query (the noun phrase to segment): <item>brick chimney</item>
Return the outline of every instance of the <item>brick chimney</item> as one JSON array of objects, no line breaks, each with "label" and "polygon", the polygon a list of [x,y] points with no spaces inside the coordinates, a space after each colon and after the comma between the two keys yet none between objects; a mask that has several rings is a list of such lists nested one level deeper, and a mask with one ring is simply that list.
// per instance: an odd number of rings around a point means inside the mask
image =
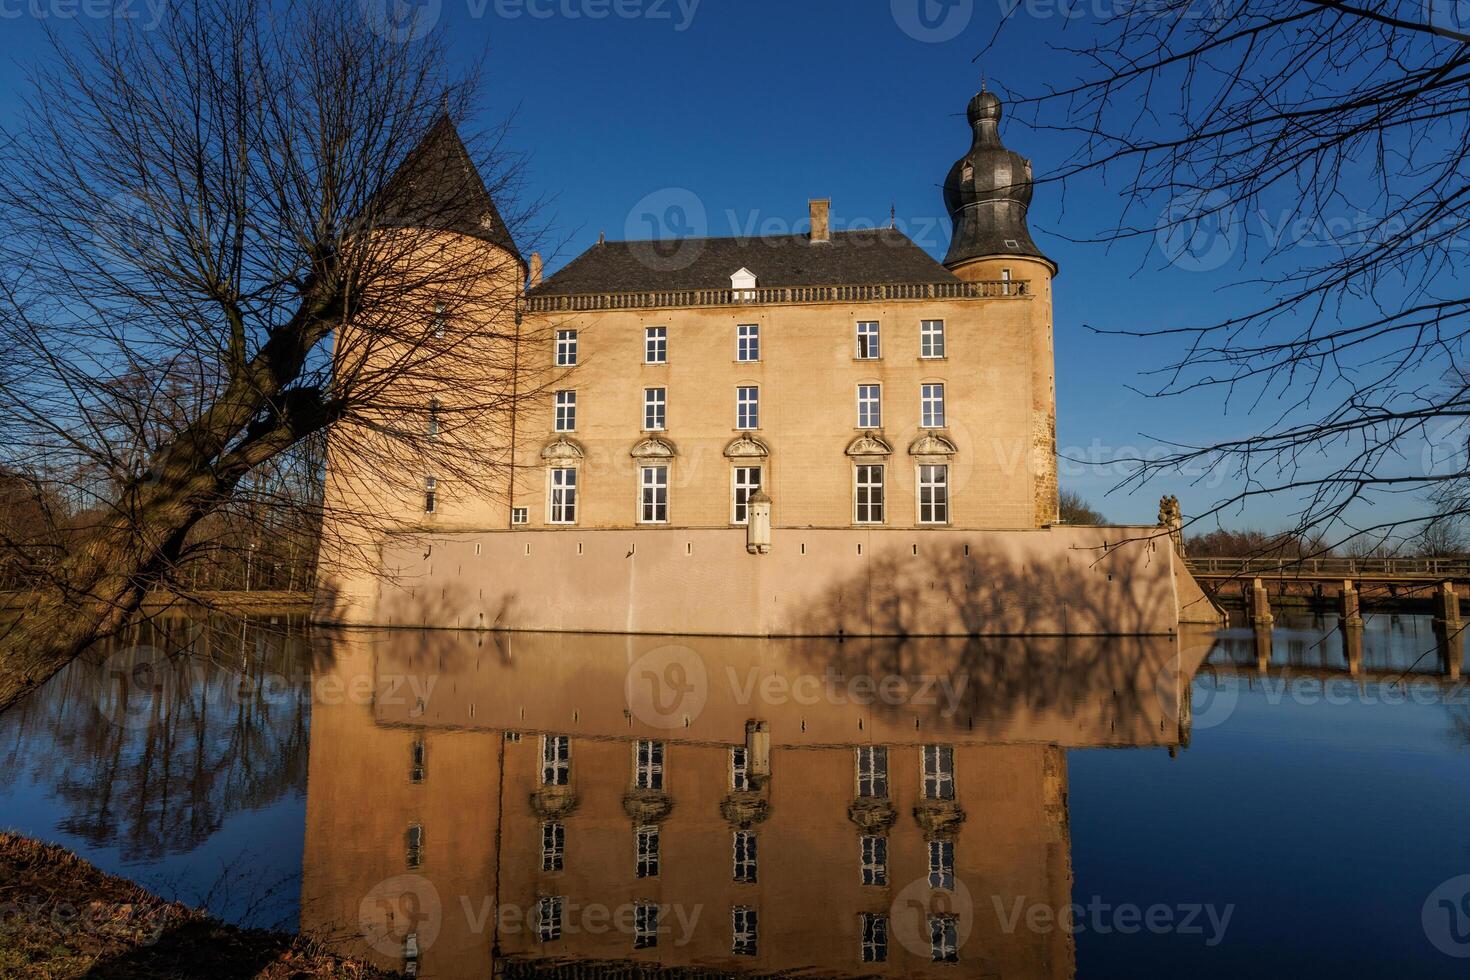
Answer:
[{"label": "brick chimney", "polygon": [[543,276],[543,261],[539,252],[533,252],[530,259],[528,289],[533,289],[541,284]]},{"label": "brick chimney", "polygon": [[830,199],[813,199],[809,201],[810,215],[810,239],[811,243],[824,242],[830,242],[830,228],[829,223]]}]

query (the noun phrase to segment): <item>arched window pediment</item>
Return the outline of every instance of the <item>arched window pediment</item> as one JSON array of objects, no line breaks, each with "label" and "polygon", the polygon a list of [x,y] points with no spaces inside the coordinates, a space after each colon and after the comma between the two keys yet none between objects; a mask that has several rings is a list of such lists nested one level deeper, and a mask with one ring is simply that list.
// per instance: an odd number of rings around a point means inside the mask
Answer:
[{"label": "arched window pediment", "polygon": [[736,459],[768,458],[769,454],[769,449],[763,442],[749,435],[742,435],[728,444],[724,451],[726,458]]},{"label": "arched window pediment", "polygon": [[557,462],[577,461],[584,459],[584,452],[581,446],[575,441],[563,435],[543,448],[540,455],[544,461]]},{"label": "arched window pediment", "polygon": [[872,432],[868,431],[859,436],[848,445],[845,453],[850,457],[870,457],[887,456],[892,453],[892,448],[886,441]]},{"label": "arched window pediment", "polygon": [[659,437],[650,437],[640,441],[632,448],[630,455],[636,459],[642,459],[667,460],[675,457],[677,452],[673,444],[667,440]]},{"label": "arched window pediment", "polygon": [[908,451],[910,455],[918,457],[949,457],[957,454],[957,448],[951,441],[942,435],[931,432],[926,432],[921,435],[909,446]]}]

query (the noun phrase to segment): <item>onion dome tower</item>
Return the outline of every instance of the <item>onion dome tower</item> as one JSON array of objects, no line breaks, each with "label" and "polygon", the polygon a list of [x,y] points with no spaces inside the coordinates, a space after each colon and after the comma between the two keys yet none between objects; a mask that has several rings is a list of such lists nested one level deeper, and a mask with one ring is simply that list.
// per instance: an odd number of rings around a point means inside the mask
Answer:
[{"label": "onion dome tower", "polygon": [[1021,257],[1045,262],[1054,275],[1057,266],[1038,249],[1030,234],[1026,219],[1033,192],[1031,162],[1002,145],[998,129],[1003,107],[998,97],[983,89],[969,103],[967,115],[974,134],[970,150],[951,167],[944,184],[945,202],[953,223],[953,237],[944,264],[962,278],[977,278],[959,271],[976,260]]}]

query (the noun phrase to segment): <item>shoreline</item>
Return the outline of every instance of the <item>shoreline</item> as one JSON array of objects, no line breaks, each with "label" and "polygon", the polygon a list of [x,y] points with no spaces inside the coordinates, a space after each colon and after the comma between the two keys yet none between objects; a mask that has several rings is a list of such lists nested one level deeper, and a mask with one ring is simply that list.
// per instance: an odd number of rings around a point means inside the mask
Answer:
[{"label": "shoreline", "polygon": [[66,848],[7,831],[0,831],[0,975],[36,977],[46,980],[102,976],[122,978],[182,978],[211,975],[282,980],[293,977],[371,980],[401,976],[330,952],[324,944],[309,936],[231,926],[203,911],[160,898],[127,879],[104,872]]}]

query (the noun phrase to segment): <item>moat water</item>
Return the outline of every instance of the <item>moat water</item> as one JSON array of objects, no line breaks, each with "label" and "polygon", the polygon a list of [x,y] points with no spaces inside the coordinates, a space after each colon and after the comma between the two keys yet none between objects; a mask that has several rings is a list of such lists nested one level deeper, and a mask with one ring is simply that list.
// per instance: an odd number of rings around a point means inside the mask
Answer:
[{"label": "moat water", "polygon": [[310,630],[299,621],[171,620],[80,660],[0,720],[0,826],[68,846],[101,867],[240,924],[308,930],[390,969],[415,961],[422,977],[803,975],[1064,977],[1465,976],[1470,964],[1470,692],[1450,672],[1451,648],[1424,617],[1368,616],[1358,657],[1333,618],[1279,620],[1268,653],[1249,629],[1168,639],[835,641]]}]

